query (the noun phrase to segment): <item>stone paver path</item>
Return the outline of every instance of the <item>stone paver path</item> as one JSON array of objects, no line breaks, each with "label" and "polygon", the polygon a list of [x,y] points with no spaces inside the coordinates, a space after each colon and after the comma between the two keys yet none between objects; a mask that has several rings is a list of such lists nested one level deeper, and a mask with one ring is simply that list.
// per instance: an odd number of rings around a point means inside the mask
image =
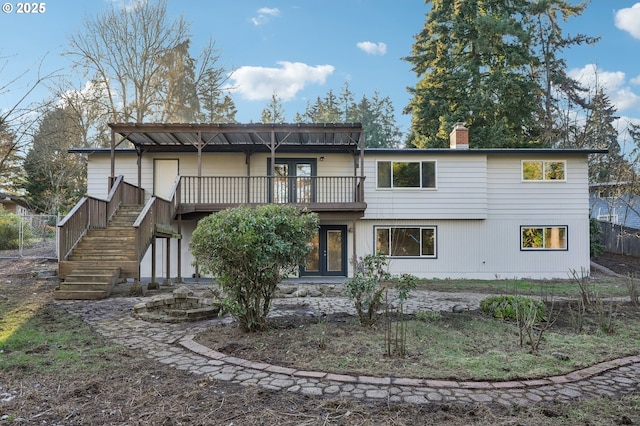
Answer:
[{"label": "stone paver path", "polygon": [[[133,305],[149,298],[112,298],[99,301],[62,301],[57,303],[72,313],[80,316],[102,334],[124,346],[144,352],[148,357],[173,368],[219,380],[248,385],[256,385],[277,391],[296,392],[307,395],[348,397],[421,404],[438,403],[482,403],[509,406],[556,402],[565,402],[602,396],[616,397],[640,390],[640,355],[610,361],[564,375],[535,380],[499,382],[461,382],[440,380],[342,375],[329,372],[305,371],[245,360],[220,353],[196,343],[193,339],[196,334],[216,324],[230,321],[227,317],[193,323],[176,324],[148,322],[132,317]],[[475,309],[486,295],[453,293],[417,292],[412,297],[408,310],[450,310],[455,304]],[[352,312],[352,308],[345,298],[320,297],[308,298],[291,297],[277,300],[272,315],[283,315],[288,305],[302,305],[312,313]]]}]

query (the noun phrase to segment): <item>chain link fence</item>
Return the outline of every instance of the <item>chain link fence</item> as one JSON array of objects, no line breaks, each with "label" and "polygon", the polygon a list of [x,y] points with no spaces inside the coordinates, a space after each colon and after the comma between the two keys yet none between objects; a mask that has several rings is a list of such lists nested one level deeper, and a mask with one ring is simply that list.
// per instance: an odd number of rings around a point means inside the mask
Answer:
[{"label": "chain link fence", "polygon": [[7,214],[0,215],[0,258],[15,258],[24,257],[54,259],[58,259],[57,246],[57,225],[61,217],[54,215],[40,215],[27,213],[19,215]]}]

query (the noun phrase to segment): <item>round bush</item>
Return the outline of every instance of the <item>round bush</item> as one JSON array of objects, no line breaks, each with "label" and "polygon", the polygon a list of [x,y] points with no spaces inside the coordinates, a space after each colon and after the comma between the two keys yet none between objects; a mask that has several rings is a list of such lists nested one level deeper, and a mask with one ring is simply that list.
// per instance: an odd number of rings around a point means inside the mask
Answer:
[{"label": "round bush", "polygon": [[518,319],[518,312],[523,317],[531,318],[535,314],[535,319],[542,320],[545,316],[545,306],[541,301],[522,296],[503,295],[489,297],[483,300],[480,305],[481,311],[496,318],[503,319]]}]

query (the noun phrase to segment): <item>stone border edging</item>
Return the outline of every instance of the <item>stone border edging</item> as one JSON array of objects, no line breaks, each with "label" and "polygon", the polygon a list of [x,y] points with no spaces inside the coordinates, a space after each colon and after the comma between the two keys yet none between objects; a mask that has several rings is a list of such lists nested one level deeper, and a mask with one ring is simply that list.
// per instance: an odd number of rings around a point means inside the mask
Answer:
[{"label": "stone border edging", "polygon": [[299,378],[309,378],[346,383],[353,383],[375,385],[391,385],[415,387],[444,388],[477,389],[477,390],[531,388],[549,385],[571,383],[588,379],[613,369],[640,362],[640,354],[602,362],[586,368],[578,370],[562,375],[539,379],[502,381],[498,382],[480,381],[461,381],[387,377],[363,376],[356,376],[313,371],[298,370],[293,368],[283,367],[261,362],[255,362],[227,355],[209,348],[194,341],[195,335],[186,335],[178,341],[181,346],[192,352],[218,361],[237,366],[271,373],[288,375]]}]

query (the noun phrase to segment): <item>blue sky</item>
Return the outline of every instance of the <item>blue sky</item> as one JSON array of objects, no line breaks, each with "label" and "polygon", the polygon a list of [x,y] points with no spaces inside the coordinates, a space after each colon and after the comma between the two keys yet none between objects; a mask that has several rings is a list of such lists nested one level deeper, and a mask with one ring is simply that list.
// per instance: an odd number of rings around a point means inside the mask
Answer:
[{"label": "blue sky", "polygon": [[[358,99],[363,96],[371,97],[376,90],[393,101],[399,125],[406,131],[410,123],[410,117],[400,114],[410,99],[406,89],[418,82],[409,65],[400,58],[410,54],[415,35],[423,27],[427,6],[420,0],[168,0],[168,12],[171,17],[182,15],[191,25],[193,55],[197,54],[210,39],[214,40],[221,56],[221,65],[234,72],[230,80],[238,89],[232,94],[238,110],[236,118],[241,122],[258,121],[274,90],[283,100],[288,121],[292,121],[295,112],[304,112],[306,103],[326,94],[330,88],[337,94],[346,81]],[[593,81],[596,68],[599,81],[617,107],[622,129],[627,119],[640,124],[640,3],[636,0],[592,0],[585,14],[566,23],[565,31],[603,37],[597,45],[573,48],[565,53],[571,74],[580,80]],[[53,0],[44,2],[46,10],[41,14],[16,14],[18,2],[2,0],[3,8],[11,6],[12,12],[0,14],[0,88],[17,78],[8,92],[0,93],[0,110],[11,106],[39,76],[55,71],[67,73],[68,60],[60,54],[66,49],[68,37],[83,29],[83,16],[95,17],[112,2],[119,7],[132,0]],[[48,96],[47,88],[41,87],[29,96],[25,102],[36,102]]]}]

